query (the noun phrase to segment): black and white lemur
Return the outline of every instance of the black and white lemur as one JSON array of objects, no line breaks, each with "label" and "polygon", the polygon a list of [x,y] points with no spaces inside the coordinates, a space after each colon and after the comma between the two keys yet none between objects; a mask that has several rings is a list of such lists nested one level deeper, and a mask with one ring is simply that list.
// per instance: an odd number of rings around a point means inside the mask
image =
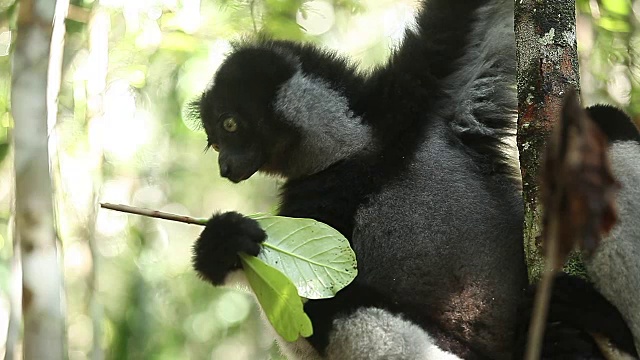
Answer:
[{"label": "black and white lemur", "polygon": [[[640,226],[639,218],[640,212],[640,131],[625,113],[615,107],[604,105],[598,105],[587,108],[586,112],[608,139],[607,149],[614,176],[621,186],[616,197],[617,223],[592,254],[584,257],[585,264],[590,281],[573,276],[562,275],[556,279],[553,287],[542,352],[542,359],[604,359],[601,349],[594,341],[594,335],[607,337],[615,348],[627,357],[616,357],[620,359],[637,358],[640,341]],[[517,358],[521,358],[524,350],[524,338],[531,313],[532,292],[525,297],[519,343],[516,350]],[[567,116],[567,111],[583,111],[566,103],[562,113]]]},{"label": "black and white lemur", "polygon": [[629,117],[619,109],[610,106],[598,105],[587,108],[587,112],[609,139],[609,153],[614,176],[621,185],[616,201],[618,220],[608,237],[603,240],[593,255],[586,259],[585,263],[588,275],[600,293],[618,309],[631,330],[637,351],[640,352],[640,132]]},{"label": "black and white lemur", "polygon": [[[431,0],[424,3],[414,29],[408,30],[402,44],[385,65],[363,75],[348,60],[332,52],[297,43],[260,39],[241,43],[231,52],[198,102],[198,111],[210,146],[219,152],[220,175],[238,183],[259,172],[285,177],[278,215],[311,218],[330,224],[348,238],[357,255],[359,275],[333,299],[307,301],[304,307],[314,325],[314,335],[290,344],[279,344],[290,358],[369,359],[509,359],[514,350],[518,306],[527,283],[522,241],[522,202],[515,168],[507,140],[515,134],[515,59],[512,0]],[[213,215],[194,246],[194,268],[216,286],[242,277],[237,252],[258,255],[265,234],[255,221],[234,212]]]}]

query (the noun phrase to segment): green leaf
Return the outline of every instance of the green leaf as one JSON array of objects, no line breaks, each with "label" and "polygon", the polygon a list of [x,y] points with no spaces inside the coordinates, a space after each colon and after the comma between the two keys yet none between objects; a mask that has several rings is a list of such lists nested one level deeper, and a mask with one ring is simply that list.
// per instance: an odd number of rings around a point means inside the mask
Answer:
[{"label": "green leaf", "polygon": [[2,163],[7,155],[9,151],[9,147],[10,147],[8,142],[1,142],[0,145],[0,163]]},{"label": "green leaf", "polygon": [[263,215],[248,216],[258,221],[269,237],[263,244],[263,249],[258,256],[263,261],[281,271],[294,283],[300,296],[311,299],[320,299],[333,297],[337,292],[349,284],[357,274],[357,266],[355,254],[351,248],[347,239],[336,230],[325,224],[311,219],[293,218]]},{"label": "green leaf", "polygon": [[603,17],[597,21],[597,24],[604,29],[614,32],[619,32],[626,33],[632,31],[630,24],[626,21],[622,19],[617,19],[613,17]]},{"label": "green leaf", "polygon": [[606,10],[619,15],[626,16],[631,12],[631,2],[627,0],[602,0],[602,4]]},{"label": "green leaf", "polygon": [[270,322],[279,335],[287,341],[292,342],[297,340],[299,336],[307,337],[312,335],[313,331],[311,321],[304,311],[302,300],[298,295],[296,287],[284,274],[255,257],[240,253],[240,258],[247,278],[257,298]]}]

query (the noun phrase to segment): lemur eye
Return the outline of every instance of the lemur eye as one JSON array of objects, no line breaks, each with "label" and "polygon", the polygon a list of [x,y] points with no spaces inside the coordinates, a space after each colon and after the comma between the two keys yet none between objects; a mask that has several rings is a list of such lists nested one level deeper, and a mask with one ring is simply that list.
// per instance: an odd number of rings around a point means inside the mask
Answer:
[{"label": "lemur eye", "polygon": [[211,147],[217,152],[219,152],[219,145],[214,143],[210,145],[212,146]]},{"label": "lemur eye", "polygon": [[226,118],[223,122],[223,129],[229,132],[233,132],[237,131],[238,127],[238,125],[236,121],[233,117],[228,117],[230,118]]}]

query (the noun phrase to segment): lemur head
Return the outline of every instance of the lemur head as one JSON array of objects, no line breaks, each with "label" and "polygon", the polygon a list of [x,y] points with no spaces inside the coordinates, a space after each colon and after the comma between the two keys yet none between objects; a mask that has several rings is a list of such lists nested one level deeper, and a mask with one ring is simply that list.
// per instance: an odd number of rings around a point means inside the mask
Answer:
[{"label": "lemur head", "polygon": [[198,102],[199,114],[208,139],[208,146],[219,152],[220,175],[234,182],[244,181],[258,171],[280,175],[292,178],[313,174],[364,149],[371,141],[370,131],[352,111],[342,86],[324,75],[325,67],[316,72],[301,62],[304,55],[276,42],[264,42],[252,45],[242,45],[229,55],[217,72],[211,85],[202,95]]}]

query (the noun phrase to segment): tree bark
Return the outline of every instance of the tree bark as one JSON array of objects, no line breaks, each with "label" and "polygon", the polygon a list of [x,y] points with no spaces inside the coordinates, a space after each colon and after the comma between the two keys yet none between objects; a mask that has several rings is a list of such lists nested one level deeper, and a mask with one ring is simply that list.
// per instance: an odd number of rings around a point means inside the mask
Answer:
[{"label": "tree bark", "polygon": [[13,57],[11,100],[11,106],[14,123],[15,205],[15,237],[20,246],[23,279],[22,302],[24,328],[23,359],[65,359],[65,327],[61,263],[58,251],[53,209],[53,194],[50,174],[49,149],[49,132],[56,116],[55,98],[59,89],[61,57],[61,43],[64,37],[64,16],[59,9],[66,10],[61,2],[56,15],[56,2],[49,0],[27,0],[21,2],[18,20],[18,30]]},{"label": "tree bark", "polygon": [[543,264],[540,254],[540,245],[537,241],[540,231],[541,210],[538,201],[539,164],[545,148],[545,142],[559,115],[564,95],[569,89],[579,90],[579,82],[578,59],[576,45],[576,21],[574,1],[558,0],[516,0],[515,13],[515,25],[517,56],[518,126],[517,142],[520,155],[520,162],[523,186],[523,195],[525,210],[525,249],[531,282],[538,278],[543,268]]},{"label": "tree bark", "polygon": [[[541,230],[542,210],[539,201],[540,164],[546,147],[546,141],[561,113],[564,95],[571,89],[579,90],[579,76],[576,35],[575,1],[557,0],[516,0],[515,13],[515,26],[517,57],[518,125],[517,142],[520,156],[525,216],[524,233],[525,249],[530,281],[535,281],[545,268],[538,240]],[[555,258],[554,254],[548,253],[549,262],[536,295],[525,358],[529,360],[539,359],[547,313],[547,308],[554,271],[554,267],[549,265]],[[552,241],[547,249],[550,253],[555,248],[556,242]]]}]

